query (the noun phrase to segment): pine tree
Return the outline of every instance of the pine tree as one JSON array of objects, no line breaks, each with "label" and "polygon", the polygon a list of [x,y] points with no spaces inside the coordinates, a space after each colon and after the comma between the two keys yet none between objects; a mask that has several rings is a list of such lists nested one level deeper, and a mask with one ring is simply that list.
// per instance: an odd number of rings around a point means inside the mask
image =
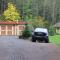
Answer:
[{"label": "pine tree", "polygon": [[11,4],[13,3],[8,3],[8,6],[6,10],[4,11],[3,16],[5,17],[5,21],[17,21],[21,19],[20,15],[16,9],[15,5]]}]

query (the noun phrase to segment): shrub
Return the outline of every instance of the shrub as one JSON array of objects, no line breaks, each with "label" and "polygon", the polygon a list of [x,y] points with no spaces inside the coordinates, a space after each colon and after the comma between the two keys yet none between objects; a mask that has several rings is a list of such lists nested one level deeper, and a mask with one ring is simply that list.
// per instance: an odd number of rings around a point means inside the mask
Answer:
[{"label": "shrub", "polygon": [[25,24],[25,28],[22,34],[22,37],[24,38],[28,38],[32,35],[31,34],[28,24]]},{"label": "shrub", "polygon": [[49,31],[49,35],[53,36],[54,35],[56,34],[54,27],[52,30],[50,27]]}]

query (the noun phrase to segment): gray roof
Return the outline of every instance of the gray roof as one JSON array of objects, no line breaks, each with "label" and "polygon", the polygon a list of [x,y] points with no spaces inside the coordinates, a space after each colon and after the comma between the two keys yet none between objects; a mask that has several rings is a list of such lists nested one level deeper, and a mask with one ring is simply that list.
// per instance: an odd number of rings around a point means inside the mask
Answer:
[{"label": "gray roof", "polygon": [[59,22],[57,23],[52,27],[60,27],[60,22]]}]

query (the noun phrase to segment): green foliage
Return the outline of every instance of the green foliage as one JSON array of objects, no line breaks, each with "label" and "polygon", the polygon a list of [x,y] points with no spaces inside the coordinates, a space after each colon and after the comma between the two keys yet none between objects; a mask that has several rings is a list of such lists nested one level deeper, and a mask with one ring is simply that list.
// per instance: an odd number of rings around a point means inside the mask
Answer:
[{"label": "green foliage", "polygon": [[5,17],[5,21],[17,21],[21,19],[20,15],[16,9],[16,8],[12,3],[8,3],[8,8],[4,11],[3,16]]},{"label": "green foliage", "polygon": [[27,21],[30,19],[31,11],[31,6],[32,0],[23,0],[23,6],[22,4],[23,9],[22,16],[23,14],[23,18],[26,22]]},{"label": "green foliage", "polygon": [[2,14],[0,17],[0,21],[4,21],[5,18]]},{"label": "green foliage", "polygon": [[[21,16],[24,17],[21,19],[26,21],[27,19],[27,22],[30,18],[29,16],[30,14],[34,17],[33,18],[36,16],[41,16],[45,18],[45,20],[47,20],[49,25],[48,28],[50,25],[54,25],[56,22],[60,21],[60,0],[2,0],[6,2],[6,3],[10,1],[14,3],[15,4],[16,4],[17,9],[21,12]],[[29,19],[26,18],[27,16],[28,18]],[[1,4],[2,4],[2,3],[1,2]],[[2,6],[2,8],[3,8],[3,7]],[[2,9],[1,8],[1,10],[2,10]]]},{"label": "green foliage", "polygon": [[[60,21],[60,0],[3,0],[5,2],[5,3],[10,2],[10,1],[16,4],[16,5],[19,10],[20,12],[21,10],[21,14],[23,17],[25,21],[25,16],[29,14],[32,14],[34,16],[42,16],[46,19],[44,20],[48,20],[49,24],[52,24],[56,23],[56,21]],[[4,6],[5,7],[6,4],[5,4],[3,7],[1,2],[2,0],[1,0],[0,1],[0,3],[2,7],[1,6],[2,10],[1,8],[2,11]],[[51,22],[52,22],[53,23],[51,23]]]},{"label": "green foliage", "polygon": [[50,27],[49,30],[49,34],[50,36],[54,36],[56,33],[55,28]]},{"label": "green foliage", "polygon": [[52,36],[49,36],[49,40],[51,43],[60,44],[60,35],[56,35]]},{"label": "green foliage", "polygon": [[29,38],[31,35],[28,25],[26,23],[25,28],[22,35],[23,38]]},{"label": "green foliage", "polygon": [[32,22],[31,22],[33,27],[35,28],[38,27],[46,27],[48,25],[47,22],[48,21],[45,21],[43,17],[39,16],[37,18],[36,16]]}]

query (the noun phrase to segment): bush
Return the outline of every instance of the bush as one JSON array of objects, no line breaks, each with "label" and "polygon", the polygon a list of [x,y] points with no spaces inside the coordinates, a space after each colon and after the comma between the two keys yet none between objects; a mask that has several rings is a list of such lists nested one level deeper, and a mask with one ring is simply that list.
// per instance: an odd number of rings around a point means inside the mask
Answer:
[{"label": "bush", "polygon": [[25,28],[22,34],[22,37],[25,38],[29,38],[31,35],[30,30],[28,24],[25,24]]},{"label": "bush", "polygon": [[54,35],[56,34],[54,27],[53,29],[49,29],[49,35],[53,36]]}]

